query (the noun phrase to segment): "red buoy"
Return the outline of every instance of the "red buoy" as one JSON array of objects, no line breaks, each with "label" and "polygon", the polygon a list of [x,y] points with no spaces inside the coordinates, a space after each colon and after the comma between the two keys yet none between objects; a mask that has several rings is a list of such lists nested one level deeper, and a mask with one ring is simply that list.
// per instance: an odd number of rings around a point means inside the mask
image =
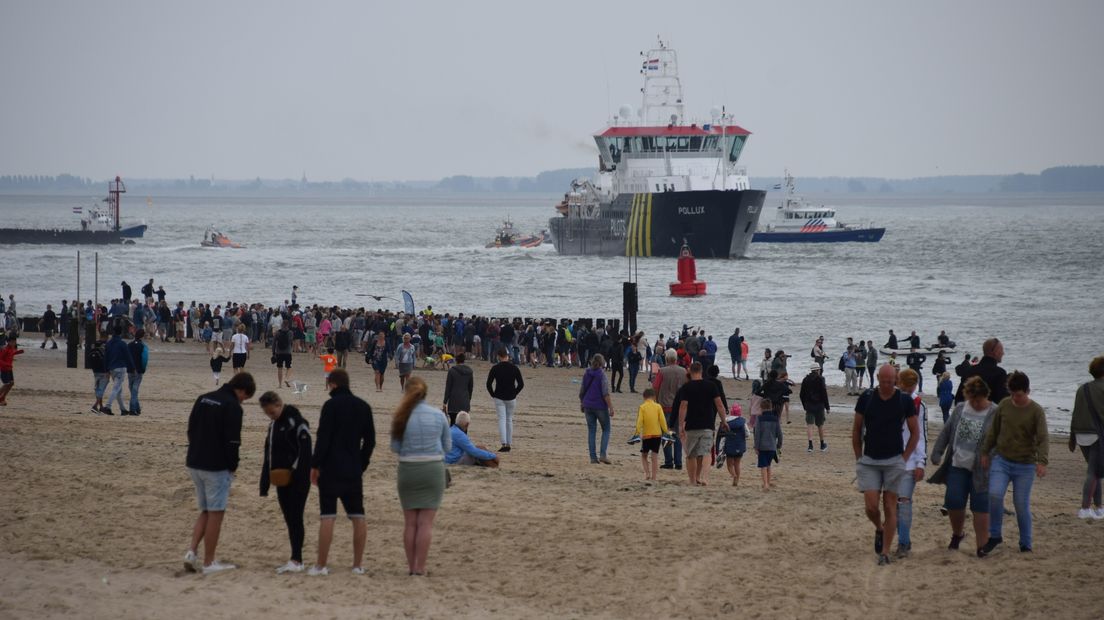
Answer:
[{"label": "red buoy", "polygon": [[682,297],[694,297],[706,294],[706,282],[697,280],[696,271],[696,262],[688,246],[684,244],[681,249],[677,265],[678,282],[670,283],[670,295]]}]

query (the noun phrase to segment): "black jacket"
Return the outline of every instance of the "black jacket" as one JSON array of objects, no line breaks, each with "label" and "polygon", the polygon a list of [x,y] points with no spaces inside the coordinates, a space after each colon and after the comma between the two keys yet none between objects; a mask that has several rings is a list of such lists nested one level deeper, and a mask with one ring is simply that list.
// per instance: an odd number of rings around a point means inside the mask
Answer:
[{"label": "black jacket", "polygon": [[784,399],[792,393],[792,391],[788,384],[780,380],[775,380],[771,381],[767,381],[762,387],[760,395],[773,403],[775,413],[780,413]]},{"label": "black jacket", "polygon": [[969,377],[978,376],[985,381],[990,390],[989,400],[994,403],[999,403],[1011,394],[1007,388],[1007,372],[998,366],[996,360],[988,356],[984,356],[977,365],[971,365],[966,361],[956,367],[956,373],[961,379],[955,397],[955,403],[964,402],[963,387]]},{"label": "black jacket", "polygon": [[827,410],[830,408],[826,386],[824,378],[817,373],[810,372],[802,381],[799,396],[803,409],[809,411],[821,407]]},{"label": "black jacket", "polygon": [[320,470],[319,490],[328,493],[340,493],[351,487],[359,487],[363,473],[369,465],[376,441],[372,411],[367,402],[355,396],[346,388],[337,388],[330,393],[330,399],[322,406],[312,466]]},{"label": "black jacket", "polygon": [[309,487],[309,473],[311,462],[311,438],[309,424],[295,407],[286,404],[280,417],[271,423],[264,444],[264,458],[260,481],[260,496],[266,496],[270,487],[269,469],[293,469],[292,485],[300,488]]},{"label": "black jacket", "polygon": [[464,364],[456,364],[447,373],[443,404],[448,413],[457,413],[461,411],[469,411],[474,387],[473,372],[472,368]]},{"label": "black jacket", "polygon": [[487,390],[493,398],[497,398],[501,400],[514,400],[524,387],[524,383],[520,369],[508,361],[496,363],[489,372],[486,383]]},{"label": "black jacket", "polygon": [[218,390],[200,396],[194,404],[189,417],[187,432],[189,442],[186,460],[187,467],[207,471],[236,471],[239,463],[239,453],[243,412],[233,389],[228,385],[224,385]]}]

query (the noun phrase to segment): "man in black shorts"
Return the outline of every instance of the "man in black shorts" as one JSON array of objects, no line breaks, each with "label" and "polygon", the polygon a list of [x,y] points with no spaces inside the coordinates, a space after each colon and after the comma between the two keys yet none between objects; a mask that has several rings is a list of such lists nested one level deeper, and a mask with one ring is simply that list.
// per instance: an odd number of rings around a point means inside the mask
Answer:
[{"label": "man in black shorts", "polygon": [[272,362],[277,365],[278,381],[278,386],[282,385],[290,387],[292,355],[293,342],[289,324],[290,321],[285,320],[276,333],[273,340],[273,355]]},{"label": "man in black shorts", "polygon": [[[864,498],[866,515],[876,527],[874,546],[879,565],[889,564],[889,558],[885,551],[891,547],[897,524],[897,491],[901,477],[905,475],[905,465],[919,442],[919,425],[916,408],[911,397],[896,388],[897,370],[887,363],[877,371],[878,387],[863,392],[856,405],[852,433],[852,441],[856,465],[856,480]],[[909,438],[906,446],[902,436],[902,428],[908,426]],[[880,511],[879,499],[884,507],[884,522]]]},{"label": "man in black shorts", "polygon": [[52,305],[48,304],[47,308],[42,317],[40,323],[40,328],[43,333],[43,340],[40,347],[44,349],[48,341],[52,344],[51,349],[58,349],[57,344],[53,337],[57,326],[58,317],[52,308]]},{"label": "man in black shorts", "polygon": [[307,572],[312,576],[329,575],[327,564],[339,499],[353,525],[353,574],[365,574],[361,565],[366,539],[364,516],[362,479],[375,446],[375,432],[371,408],[365,401],[353,395],[349,388],[349,375],[343,368],[330,372],[327,383],[331,398],[323,405],[320,415],[315,450],[312,463],[311,480],[319,489],[321,518],[319,534],[317,564]]}]

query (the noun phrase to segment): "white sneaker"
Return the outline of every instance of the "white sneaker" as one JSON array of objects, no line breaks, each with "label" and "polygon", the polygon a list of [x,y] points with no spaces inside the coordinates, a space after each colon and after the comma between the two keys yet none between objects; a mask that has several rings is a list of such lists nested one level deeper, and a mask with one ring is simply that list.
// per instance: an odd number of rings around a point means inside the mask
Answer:
[{"label": "white sneaker", "polygon": [[222,563],[216,560],[211,564],[203,567],[201,573],[205,576],[236,569],[236,565],[226,563]]},{"label": "white sneaker", "polygon": [[329,571],[328,567],[319,567],[315,565],[310,568],[307,573],[310,576],[325,576],[329,575]]},{"label": "white sneaker", "polygon": [[365,570],[361,567],[353,567],[351,571],[353,575],[363,575],[365,574]]},{"label": "white sneaker", "polygon": [[305,569],[302,563],[290,561],[275,570],[276,574],[295,573],[302,573]]},{"label": "white sneaker", "polygon": [[184,570],[187,572],[194,573],[201,569],[201,566],[196,555],[193,551],[189,550],[184,557]]},{"label": "white sneaker", "polygon": [[1097,518],[1093,510],[1089,508],[1083,508],[1078,510],[1078,518],[1083,519],[1090,519]]},{"label": "white sneaker", "polygon": [[1092,510],[1092,518],[1096,520],[1104,520],[1104,507],[1097,507]]}]

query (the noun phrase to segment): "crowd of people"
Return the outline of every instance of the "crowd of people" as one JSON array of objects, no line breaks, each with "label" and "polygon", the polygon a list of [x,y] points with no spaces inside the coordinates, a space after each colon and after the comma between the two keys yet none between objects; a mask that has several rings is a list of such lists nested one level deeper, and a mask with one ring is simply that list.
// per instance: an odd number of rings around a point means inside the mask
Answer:
[{"label": "crowd of people", "polygon": [[[404,398],[392,417],[389,445],[398,456],[397,482],[405,520],[403,539],[410,575],[424,575],[435,516],[448,481],[447,466],[499,467],[501,455],[515,449],[514,425],[525,365],[582,369],[578,395],[591,464],[608,464],[614,403],[610,394],[621,392],[626,369],[630,392],[638,392],[638,376],[647,374],[631,443],[639,443],[645,482],[655,483],[659,469],[685,469],[690,486],[706,486],[711,467],[726,468],[732,485],[739,485],[741,459],[749,447],[755,451],[763,492],[773,488],[772,467],[779,465],[794,384],[789,375],[790,354],[765,348],[746,408],[726,396],[713,335],[687,327],[651,340],[608,323],[435,314],[430,307],[417,314],[299,305],[296,290],[284,304],[167,305],[164,289],[150,280],[135,299],[124,282],[123,296],[104,307],[63,302],[59,314],[49,308],[40,321],[43,349],[75,320],[96,337],[87,346],[87,367],[93,370],[96,414],[141,415],[140,386],[150,360],[146,335],[170,342],[198,341],[210,352],[215,390],[197,399],[189,419],[188,468],[196,488],[199,511],[185,565],[208,574],[234,568],[216,561],[215,552],[240,443],[241,403],[254,395],[256,383],[246,368],[255,351],[268,348],[278,387],[292,387],[293,356],[321,358],[329,399],[323,409],[313,447],[308,422],[274,390],[260,396],[261,408],[272,422],[265,442],[260,494],[275,487],[288,529],[291,555],[278,572],[328,573],[328,553],[339,501],[353,524],[353,572],[361,572],[365,528],[360,480],[375,447],[371,408],[349,390],[348,354],[362,355],[382,392],[386,372],[394,366]],[[955,368],[957,390],[947,365],[954,343],[942,332],[935,347],[923,349],[914,330],[901,348],[892,330],[881,352],[868,340],[849,341],[839,360],[848,396],[856,396],[852,432],[856,485],[863,495],[866,515],[875,527],[874,552],[881,565],[910,556],[914,496],[930,461],[937,469],[926,481],[946,486],[941,510],[949,519],[952,551],[965,539],[966,507],[972,512],[976,556],[983,559],[1002,549],[1006,491],[1011,485],[1021,553],[1033,551],[1030,497],[1034,479],[1046,475],[1049,445],[1044,411],[1031,399],[1028,375],[1002,369],[1003,345],[996,337],[984,342],[980,359],[968,355]],[[1090,363],[1091,380],[1077,391],[1070,430],[1069,449],[1081,451],[1087,467],[1078,517],[1103,520],[1104,447],[1104,356]],[[800,382],[799,400],[806,417],[807,453],[828,451],[823,427],[831,406],[823,373],[827,355],[822,336],[813,343],[808,374]],[[500,445],[496,454],[469,436],[475,379],[469,359],[492,361],[484,383],[496,413]],[[303,561],[303,515],[312,483],[318,487],[321,518],[317,560],[309,571]],[[924,366],[930,356],[943,425],[929,453],[927,409],[922,399]],[[13,387],[18,333],[12,328],[0,352],[0,407]],[[728,339],[732,379],[749,380],[747,343],[738,328]],[[414,372],[419,367],[447,369],[440,409],[429,404],[426,382]],[[233,377],[220,386],[224,362],[233,363]],[[0,316],[15,308],[13,294]],[[904,367],[897,362],[897,351],[906,351]]]}]

